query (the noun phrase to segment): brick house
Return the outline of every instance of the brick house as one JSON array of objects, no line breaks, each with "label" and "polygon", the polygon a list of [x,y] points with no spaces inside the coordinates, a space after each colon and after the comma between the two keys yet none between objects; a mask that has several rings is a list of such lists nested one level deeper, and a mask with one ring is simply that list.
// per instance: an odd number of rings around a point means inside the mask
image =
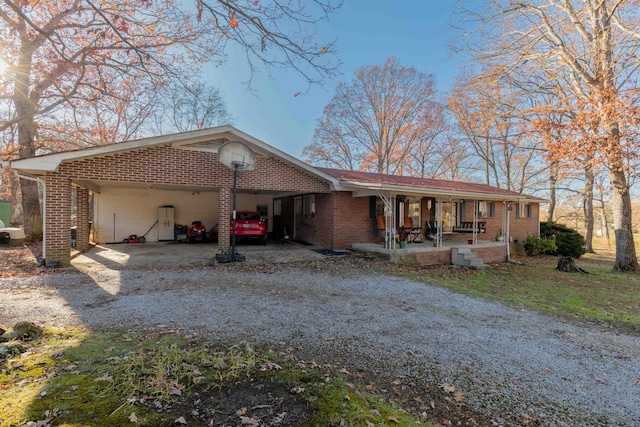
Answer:
[{"label": "brick house", "polygon": [[[214,128],[141,139],[12,161],[5,165],[22,175],[37,178],[43,184],[43,258],[49,263],[69,264],[70,258],[72,218],[75,218],[75,247],[80,251],[88,249],[90,241],[103,244],[120,241],[130,234],[143,234],[151,227],[146,237],[147,242],[178,238],[179,226],[199,219],[209,229],[231,215],[233,171],[217,161],[217,149],[229,140],[241,141],[256,153],[257,163],[255,170],[238,173],[237,190],[237,210],[257,210],[268,219],[270,235],[274,238],[288,237],[335,250],[351,248],[354,243],[381,242],[380,218],[384,216],[385,228],[403,231],[410,221],[412,242],[428,241],[424,225],[436,225],[435,244],[441,246],[443,235],[457,232],[466,225],[474,243],[494,240],[499,230],[514,241],[538,234],[539,205],[543,200],[479,184],[426,179],[319,168],[313,167],[231,126]],[[221,250],[230,247],[230,237],[223,232],[218,243]],[[394,251],[398,236],[384,240],[384,246]],[[165,220],[163,216],[167,208],[171,208],[171,220]]]}]

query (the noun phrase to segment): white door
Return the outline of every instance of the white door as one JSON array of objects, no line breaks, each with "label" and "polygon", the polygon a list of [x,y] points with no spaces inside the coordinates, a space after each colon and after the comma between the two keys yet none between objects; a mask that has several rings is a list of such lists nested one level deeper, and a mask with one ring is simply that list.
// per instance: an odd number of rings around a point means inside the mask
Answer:
[{"label": "white door", "polygon": [[159,220],[158,227],[158,240],[174,240],[175,211],[173,207],[165,206],[167,207],[160,207],[158,216]]}]

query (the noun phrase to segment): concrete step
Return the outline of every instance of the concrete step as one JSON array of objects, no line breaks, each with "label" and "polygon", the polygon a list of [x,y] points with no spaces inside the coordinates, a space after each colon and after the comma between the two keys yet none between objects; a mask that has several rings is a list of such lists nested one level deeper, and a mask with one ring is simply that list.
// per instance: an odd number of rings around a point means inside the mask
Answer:
[{"label": "concrete step", "polygon": [[471,248],[462,247],[460,248],[452,248],[452,264],[460,266],[468,267],[473,268],[485,268],[489,266],[480,258],[473,252]]}]

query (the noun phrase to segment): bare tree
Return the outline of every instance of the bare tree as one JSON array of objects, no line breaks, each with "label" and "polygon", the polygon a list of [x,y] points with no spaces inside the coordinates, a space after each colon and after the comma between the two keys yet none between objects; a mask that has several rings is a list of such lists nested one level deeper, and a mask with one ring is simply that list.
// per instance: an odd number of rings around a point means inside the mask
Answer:
[{"label": "bare tree", "polygon": [[[39,2],[4,0],[0,6],[0,37],[3,41],[2,60],[9,65],[0,83],[0,99],[10,100],[13,105],[10,115],[3,116],[0,132],[15,126],[19,158],[31,157],[42,151],[54,151],[81,143],[94,144],[113,141],[123,135],[134,135],[150,112],[144,105],[153,101],[154,89],[163,87],[175,79],[185,80],[208,61],[223,62],[226,42],[238,43],[244,49],[252,72],[259,66],[291,68],[302,74],[312,85],[336,73],[339,62],[334,54],[334,42],[322,43],[312,32],[315,24],[340,6],[339,0],[318,0],[308,4],[294,1],[278,2],[240,2],[228,0],[196,0],[197,11],[191,10],[187,4],[173,0],[108,0],[97,2],[90,0],[51,0]],[[41,233],[41,215],[37,183],[21,178],[21,186],[25,233],[33,239]],[[97,133],[83,132],[96,124]]]},{"label": "bare tree", "polygon": [[409,67],[402,67],[393,56],[382,66],[365,66],[356,70],[354,79],[349,84],[343,83],[339,84],[331,101],[324,109],[323,117],[318,121],[313,143],[304,148],[303,153],[314,164],[352,169],[359,169],[392,174],[401,173],[408,168],[410,153],[417,153],[421,144],[430,145],[434,136],[433,132],[441,125],[439,115],[442,109],[436,99],[433,76]]},{"label": "bare tree", "polygon": [[181,132],[203,128],[231,124],[233,119],[228,111],[223,97],[218,89],[202,82],[178,81],[159,91],[158,101],[155,116],[156,126],[161,133],[167,133],[171,131]]},{"label": "bare tree", "polygon": [[[584,128],[586,122],[591,132],[588,139],[580,138],[566,139],[561,145],[548,147],[550,153],[565,162],[575,159],[576,155],[590,150],[598,154],[593,158],[606,165],[614,199],[614,222],[616,233],[616,257],[614,268],[620,271],[639,271],[632,230],[632,209],[627,170],[635,161],[634,154],[637,148],[637,108],[629,95],[637,88],[638,68],[640,64],[635,58],[640,54],[640,15],[635,1],[629,0],[608,1],[530,0],[486,0],[479,8],[472,10],[460,0],[459,5],[463,19],[458,22],[468,31],[464,46],[485,63],[500,64],[503,73],[533,92],[543,79],[547,88],[556,89],[560,97],[567,90],[577,102],[576,128]],[[566,101],[558,98],[560,106]]]},{"label": "bare tree", "polygon": [[519,89],[508,84],[492,73],[481,73],[457,82],[449,102],[449,108],[457,119],[458,127],[484,165],[485,183],[519,192],[535,189],[539,185],[537,180],[544,169],[541,165],[542,159],[541,141],[529,131],[529,122],[520,112],[527,108],[531,98]]}]

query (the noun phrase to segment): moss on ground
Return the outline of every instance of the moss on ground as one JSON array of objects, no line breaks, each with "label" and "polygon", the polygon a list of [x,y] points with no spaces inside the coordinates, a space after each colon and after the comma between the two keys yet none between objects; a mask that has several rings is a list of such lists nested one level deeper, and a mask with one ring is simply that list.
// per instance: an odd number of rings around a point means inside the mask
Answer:
[{"label": "moss on ground", "polygon": [[81,328],[67,330],[48,330],[42,338],[25,344],[29,348],[25,353],[2,361],[0,408],[0,427],[21,426],[31,421],[63,426],[116,426],[120,425],[175,426],[183,422],[199,425],[245,422],[251,424],[251,419],[282,426],[317,426],[340,425],[354,426],[385,425],[429,425],[386,400],[348,382],[334,371],[330,373],[326,369],[252,349],[245,345],[212,348],[203,343],[190,343],[175,335],[148,334],[138,335],[123,331],[91,332]]}]

